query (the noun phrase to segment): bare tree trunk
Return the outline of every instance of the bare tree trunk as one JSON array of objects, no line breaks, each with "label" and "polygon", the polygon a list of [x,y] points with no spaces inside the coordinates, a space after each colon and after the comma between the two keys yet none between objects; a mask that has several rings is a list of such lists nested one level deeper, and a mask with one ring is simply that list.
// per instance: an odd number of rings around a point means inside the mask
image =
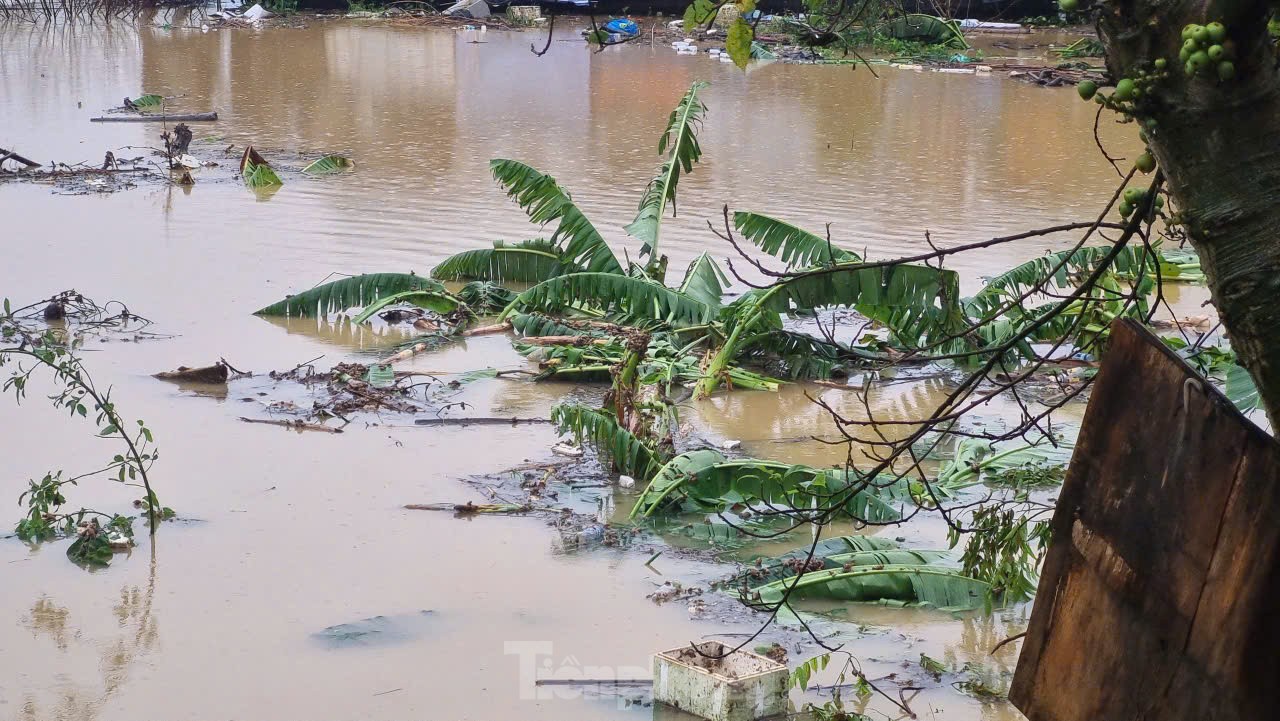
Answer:
[{"label": "bare tree trunk", "polygon": [[[1108,67],[1116,80],[1151,68],[1156,57],[1166,58],[1168,75],[1136,102],[1135,116],[1146,125],[1149,145],[1164,174],[1193,246],[1199,251],[1212,296],[1240,362],[1253,376],[1273,427],[1280,421],[1280,78],[1276,71],[1276,54],[1267,32],[1268,5],[1254,0],[1219,3],[1126,0],[1099,6],[1098,32],[1107,48]],[[1189,23],[1205,24],[1222,21],[1234,46],[1235,79],[1220,82],[1216,75],[1188,77],[1179,58],[1182,28]]]}]

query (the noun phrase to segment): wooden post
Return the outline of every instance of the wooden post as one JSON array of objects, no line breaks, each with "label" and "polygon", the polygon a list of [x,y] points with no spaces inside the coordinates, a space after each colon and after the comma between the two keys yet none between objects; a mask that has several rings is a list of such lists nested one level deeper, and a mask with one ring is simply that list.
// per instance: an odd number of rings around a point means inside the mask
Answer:
[{"label": "wooden post", "polygon": [[1112,324],[1111,345],[1098,375],[1053,520],[1053,541],[1048,549],[1036,601],[1009,698],[1033,721],[1147,721],[1182,719],[1253,721],[1280,717],[1280,444],[1249,421],[1153,335],[1131,320]]}]

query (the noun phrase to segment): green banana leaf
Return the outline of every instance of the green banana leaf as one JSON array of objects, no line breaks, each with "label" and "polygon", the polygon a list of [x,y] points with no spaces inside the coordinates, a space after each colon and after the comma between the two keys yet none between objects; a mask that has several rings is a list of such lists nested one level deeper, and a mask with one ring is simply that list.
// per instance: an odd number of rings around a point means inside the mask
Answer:
[{"label": "green banana leaf", "polygon": [[816,498],[821,505],[840,493],[844,512],[855,518],[873,522],[886,522],[901,519],[899,507],[911,502],[911,488],[906,481],[867,482],[843,469],[821,469],[756,459],[730,460],[717,451],[705,449],[684,453],[670,460],[653,478],[632,510],[631,518],[645,517],[679,502],[703,510],[721,510],[737,504],[763,504],[800,509],[809,508]]},{"label": "green banana leaf", "polygon": [[885,565],[855,566],[846,571],[843,567],[806,573],[797,578],[793,577],[777,580],[757,588],[761,602],[773,604],[780,603],[794,584],[789,600],[824,599],[858,602],[874,602],[885,601],[921,604],[954,611],[986,608],[990,590],[989,584],[966,576],[954,569],[929,565]]},{"label": "green banana leaf", "polygon": [[714,310],[705,303],[652,280],[613,273],[589,272],[564,275],[547,280],[521,293],[502,315],[504,319],[517,311],[525,312],[534,311],[561,312],[575,307],[596,309],[603,314],[613,316],[625,323],[656,321],[673,325],[705,324],[713,318]]},{"label": "green banana leaf", "polygon": [[375,314],[387,306],[398,303],[406,303],[442,314],[453,312],[459,308],[462,304],[458,298],[444,291],[438,290],[410,290],[382,297],[365,306],[361,312],[353,318],[353,323],[360,324],[368,320]]},{"label": "green banana leaf", "polygon": [[733,221],[735,227],[744,237],[763,251],[786,263],[788,268],[806,268],[829,265],[833,263],[857,263],[862,261],[858,255],[835,246],[826,239],[803,229],[766,215],[747,212],[735,212]]},{"label": "green banana leaf", "polygon": [[656,176],[647,187],[641,199],[635,219],[623,229],[629,234],[642,241],[641,257],[650,259],[648,264],[651,268],[657,263],[661,221],[669,204],[675,212],[676,191],[682,172],[689,173],[702,154],[696,135],[696,128],[706,111],[706,107],[698,98],[699,92],[707,86],[707,82],[697,81],[690,88],[670,115],[666,128],[659,141],[658,153],[662,155],[670,150],[667,160],[662,164]]},{"label": "green banana leaf", "polygon": [[249,188],[255,189],[283,185],[282,181],[261,155],[250,145],[244,151],[239,168],[245,183]]},{"label": "green banana leaf", "polygon": [[364,307],[384,297],[407,291],[427,291],[444,292],[444,287],[439,282],[411,273],[381,273],[353,276],[322,284],[258,310],[255,315],[272,316],[321,317],[358,307]]},{"label": "green banana leaf", "polygon": [[1225,370],[1225,378],[1224,393],[1233,404],[1243,413],[1247,413],[1260,407],[1261,403],[1259,392],[1249,372],[1239,365],[1233,364]]},{"label": "green banana leaf", "polygon": [[484,315],[498,313],[513,301],[516,294],[504,287],[488,281],[477,280],[466,283],[457,293],[457,297],[473,312],[479,315]]},{"label": "green banana leaf", "polygon": [[161,106],[164,101],[163,96],[156,94],[145,94],[129,101],[137,109],[151,108]]},{"label": "green banana leaf", "polygon": [[653,476],[661,466],[660,457],[654,449],[618,424],[613,416],[605,411],[571,403],[561,403],[552,407],[551,420],[559,429],[561,433],[572,433],[580,444],[590,444],[599,453],[609,456],[618,472],[640,479],[647,479]]},{"label": "green banana leaf", "polygon": [[303,168],[302,172],[306,174],[319,175],[340,173],[355,167],[355,163],[351,159],[337,155],[328,155],[314,161]]},{"label": "green banana leaf", "polygon": [[703,303],[713,312],[718,312],[725,287],[729,281],[709,253],[703,251],[689,266],[679,290],[683,294]]},{"label": "green banana leaf", "polygon": [[448,258],[432,270],[432,277],[442,280],[485,280],[500,283],[535,283],[567,273],[584,272],[584,268],[561,256],[559,248],[549,240],[534,239],[508,245],[501,241],[495,241],[492,247],[461,252]]},{"label": "green banana leaf", "polygon": [[495,159],[490,162],[491,172],[497,181],[537,225],[544,225],[553,221],[559,221],[550,238],[551,243],[560,250],[559,255],[562,260],[592,272],[621,274],[624,270],[597,230],[573,202],[568,192],[561,188],[551,176],[542,174],[529,166],[514,160]]}]

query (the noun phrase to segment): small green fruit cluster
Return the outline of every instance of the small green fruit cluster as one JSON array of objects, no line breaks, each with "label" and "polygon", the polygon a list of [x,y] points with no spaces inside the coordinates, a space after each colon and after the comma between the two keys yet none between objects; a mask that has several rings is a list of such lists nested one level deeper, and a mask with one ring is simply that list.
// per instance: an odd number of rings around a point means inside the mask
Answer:
[{"label": "small green fruit cluster", "polygon": [[1070,13],[1078,11],[1079,7],[1079,0],[1059,0],[1059,8],[1064,12]]},{"label": "small green fruit cluster", "polygon": [[1206,25],[1189,24],[1183,28],[1181,35],[1183,44],[1179,54],[1180,61],[1184,63],[1185,74],[1189,77],[1204,74],[1214,74],[1223,82],[1231,80],[1235,76],[1234,55],[1234,45],[1227,37],[1227,30],[1221,22],[1212,22]]},{"label": "small green fruit cluster", "polygon": [[[1126,189],[1123,194],[1121,202],[1119,206],[1119,212],[1121,216],[1127,218],[1133,213],[1135,208],[1140,204],[1145,201],[1147,194],[1147,190],[1142,188],[1134,187]],[[1164,207],[1164,198],[1160,195],[1156,195],[1152,203],[1157,209]]]}]

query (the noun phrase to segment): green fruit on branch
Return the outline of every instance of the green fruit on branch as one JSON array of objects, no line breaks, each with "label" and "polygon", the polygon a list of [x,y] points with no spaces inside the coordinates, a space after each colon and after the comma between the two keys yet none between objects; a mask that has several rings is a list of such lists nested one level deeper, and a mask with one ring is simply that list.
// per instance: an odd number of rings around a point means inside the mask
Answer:
[{"label": "green fruit on branch", "polygon": [[1127,101],[1133,98],[1135,88],[1134,81],[1128,78],[1124,78],[1117,83],[1113,97],[1119,101]]},{"label": "green fruit on branch", "polygon": [[1217,43],[1221,43],[1226,37],[1226,27],[1221,23],[1217,21],[1207,24],[1206,29],[1212,42]]},{"label": "green fruit on branch", "polygon": [[1198,25],[1192,33],[1192,38],[1201,45],[1207,45],[1212,41],[1212,37],[1208,28]]},{"label": "green fruit on branch", "polygon": [[1134,209],[1132,205],[1127,202],[1122,202],[1119,206],[1119,212],[1121,216],[1126,218],[1133,213]]},{"label": "green fruit on branch", "polygon": [[1210,61],[1208,54],[1204,51],[1197,51],[1187,60],[1188,64],[1195,68],[1197,72],[1209,65]]},{"label": "green fruit on branch", "polygon": [[1093,98],[1097,90],[1097,84],[1092,81],[1086,80],[1081,82],[1077,86],[1077,92],[1083,100],[1087,101]]},{"label": "green fruit on branch", "polygon": [[1059,7],[1064,12],[1076,12],[1079,8],[1079,0],[1059,0]]},{"label": "green fruit on branch", "polygon": [[1225,53],[1223,45],[1211,45],[1206,52],[1209,58],[1214,61],[1218,61],[1224,59]]},{"label": "green fruit on branch", "polygon": [[1149,153],[1142,153],[1135,161],[1135,167],[1144,174],[1152,172],[1156,166],[1156,162],[1153,156]]},{"label": "green fruit on branch", "polygon": [[1145,189],[1134,187],[1125,190],[1123,196],[1124,201],[1130,205],[1136,205],[1141,202],[1145,195]]},{"label": "green fruit on branch", "polygon": [[1217,72],[1218,78],[1222,81],[1228,81],[1234,78],[1236,72],[1234,64],[1229,61],[1223,61],[1217,64]]},{"label": "green fruit on branch", "polygon": [[1167,65],[1166,59],[1162,57],[1163,58],[1157,58],[1154,62],[1154,66],[1156,70],[1164,70]]}]

